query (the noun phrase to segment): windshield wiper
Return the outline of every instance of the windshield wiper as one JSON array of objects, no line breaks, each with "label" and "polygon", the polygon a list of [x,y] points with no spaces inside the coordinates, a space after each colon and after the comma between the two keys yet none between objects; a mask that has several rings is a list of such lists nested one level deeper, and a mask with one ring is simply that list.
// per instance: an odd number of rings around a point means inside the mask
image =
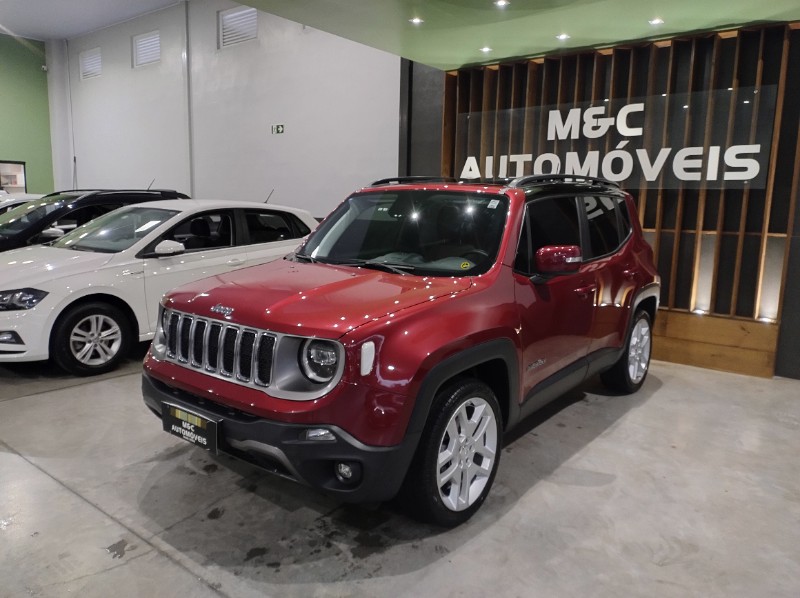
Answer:
[{"label": "windshield wiper", "polygon": [[317,259],[309,255],[301,254],[296,252],[292,254],[296,261],[303,261],[311,263],[317,263],[318,261]]},{"label": "windshield wiper", "polygon": [[338,262],[330,262],[336,265],[353,266],[370,268],[388,271],[394,273],[404,275],[415,269],[415,266],[409,264],[393,262],[389,262],[377,260],[354,259]]}]

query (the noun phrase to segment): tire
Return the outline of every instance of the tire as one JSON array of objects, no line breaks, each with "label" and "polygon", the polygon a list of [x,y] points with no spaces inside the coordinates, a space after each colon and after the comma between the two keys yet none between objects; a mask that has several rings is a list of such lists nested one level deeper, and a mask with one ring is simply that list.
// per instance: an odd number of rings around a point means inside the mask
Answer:
[{"label": "tire", "polygon": [[608,371],[601,373],[601,380],[610,389],[627,394],[635,393],[643,384],[649,371],[652,343],[652,331],[650,315],[645,311],[641,310],[635,314],[626,338],[626,343],[623,353],[615,364]]},{"label": "tire", "polygon": [[402,496],[415,517],[427,522],[446,527],[453,527],[465,522],[480,508],[491,488],[499,463],[502,436],[502,425],[499,406],[491,389],[484,384],[473,380],[462,380],[447,387],[437,394],[419,446],[405,481]]},{"label": "tire", "polygon": [[96,375],[112,371],[127,354],[131,343],[131,329],[128,319],[120,309],[106,303],[94,302],[71,307],[59,318],[51,336],[51,357],[58,366],[73,375],[82,376]]}]

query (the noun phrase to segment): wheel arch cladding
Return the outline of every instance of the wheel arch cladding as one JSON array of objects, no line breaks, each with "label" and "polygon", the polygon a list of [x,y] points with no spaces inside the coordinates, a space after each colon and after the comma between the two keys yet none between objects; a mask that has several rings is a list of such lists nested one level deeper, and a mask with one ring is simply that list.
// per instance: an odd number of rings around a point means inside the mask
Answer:
[{"label": "wheel arch cladding", "polygon": [[470,348],[451,356],[434,366],[423,381],[418,392],[410,422],[408,432],[419,435],[423,431],[435,398],[441,389],[451,382],[460,378],[473,378],[486,384],[492,391],[497,399],[503,420],[502,430],[508,428],[510,415],[514,409],[514,400],[519,394],[519,383],[517,350],[510,338],[499,338]]}]

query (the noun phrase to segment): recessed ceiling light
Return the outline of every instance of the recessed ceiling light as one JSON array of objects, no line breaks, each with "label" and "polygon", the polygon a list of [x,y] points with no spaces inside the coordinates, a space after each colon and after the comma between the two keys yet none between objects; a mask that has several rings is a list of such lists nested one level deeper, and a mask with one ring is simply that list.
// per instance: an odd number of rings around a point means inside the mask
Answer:
[{"label": "recessed ceiling light", "polygon": [[487,46],[483,46],[485,47],[480,48],[480,51],[484,53],[487,53],[492,51],[492,48]]},{"label": "recessed ceiling light", "polygon": [[570,35],[566,34],[567,33],[564,33],[557,35],[556,38],[561,41],[566,41],[564,40],[570,39]]},{"label": "recessed ceiling light", "polygon": [[497,0],[493,3],[498,7],[503,8],[509,5],[511,1],[507,0]]},{"label": "recessed ceiling light", "polygon": [[659,25],[663,25],[665,22],[662,18],[658,17],[656,17],[648,21],[650,25],[656,26]]},{"label": "recessed ceiling light", "polygon": [[418,17],[413,17],[415,18],[409,19],[409,22],[415,25],[419,25],[425,22],[424,21],[424,20]]}]

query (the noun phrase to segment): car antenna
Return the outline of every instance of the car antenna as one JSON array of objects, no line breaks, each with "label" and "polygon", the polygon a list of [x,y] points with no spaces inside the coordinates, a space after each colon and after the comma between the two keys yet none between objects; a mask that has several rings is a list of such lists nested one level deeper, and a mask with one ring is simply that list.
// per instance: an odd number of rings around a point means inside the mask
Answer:
[{"label": "car antenna", "polygon": [[274,192],[274,188],[273,188],[267,198],[264,203],[267,204],[269,201],[271,197]]},{"label": "car antenna", "polygon": [[150,190],[152,186],[156,179],[154,177],[149,185],[148,184],[147,190]]}]

